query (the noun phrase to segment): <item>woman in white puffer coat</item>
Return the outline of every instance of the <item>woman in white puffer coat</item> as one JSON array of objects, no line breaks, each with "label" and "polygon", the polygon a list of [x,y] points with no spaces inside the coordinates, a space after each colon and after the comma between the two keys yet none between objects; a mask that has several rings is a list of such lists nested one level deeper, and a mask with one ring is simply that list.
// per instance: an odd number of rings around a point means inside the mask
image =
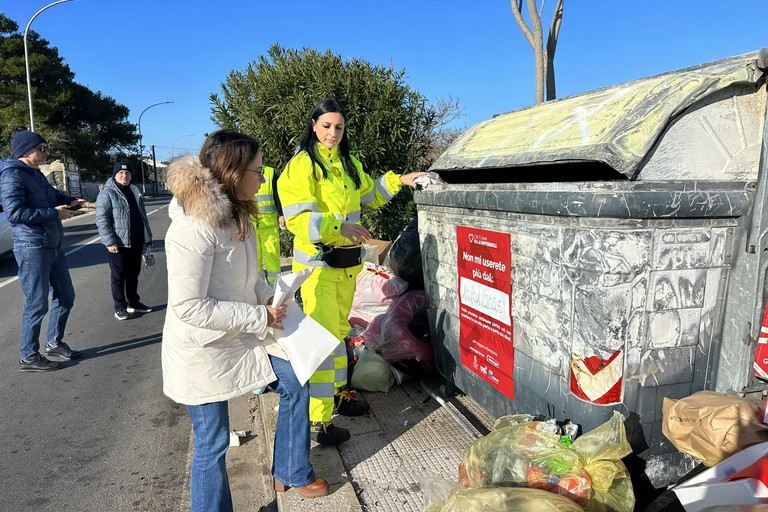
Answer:
[{"label": "woman in white puffer coat", "polygon": [[187,405],[195,436],[191,481],[191,507],[193,511],[232,511],[225,461],[229,440],[228,400],[268,384],[281,396],[277,424],[272,471],[278,491],[293,486],[304,497],[324,496],[329,492],[327,482],[316,478],[309,460],[308,385],[300,385],[285,354],[271,335],[270,328],[279,329],[286,307],[267,307],[274,292],[258,271],[255,237],[250,219],[257,211],[254,195],[263,182],[262,163],[258,142],[233,130],[220,130],[210,135],[203,144],[198,158],[190,155],[175,160],[169,167],[167,181],[174,198],[169,210],[172,221],[165,238],[168,272],[168,307],[163,332],[162,357],[164,393],[176,402]]}]

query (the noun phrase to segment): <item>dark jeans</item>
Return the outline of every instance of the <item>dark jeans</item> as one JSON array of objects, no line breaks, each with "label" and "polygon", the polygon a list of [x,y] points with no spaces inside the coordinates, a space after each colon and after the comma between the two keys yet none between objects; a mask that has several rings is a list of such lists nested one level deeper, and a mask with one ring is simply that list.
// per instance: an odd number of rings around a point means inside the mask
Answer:
[{"label": "dark jeans", "polygon": [[141,301],[138,292],[138,279],[141,269],[142,246],[138,243],[135,247],[118,247],[118,253],[108,253],[111,273],[111,288],[115,311],[124,310],[129,306],[135,306]]},{"label": "dark jeans", "polygon": [[18,265],[19,282],[26,298],[22,318],[20,345],[20,359],[28,361],[38,354],[40,349],[39,338],[43,319],[48,310],[49,293],[53,294],[47,332],[47,344],[56,347],[63,337],[67,321],[75,300],[75,293],[64,253],[61,249],[48,249],[26,242],[14,242],[14,255]]}]

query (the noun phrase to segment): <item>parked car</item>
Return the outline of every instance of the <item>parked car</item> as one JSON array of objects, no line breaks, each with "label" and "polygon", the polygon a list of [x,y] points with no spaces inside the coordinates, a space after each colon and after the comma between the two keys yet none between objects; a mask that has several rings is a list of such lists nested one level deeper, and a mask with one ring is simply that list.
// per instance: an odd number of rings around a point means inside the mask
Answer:
[{"label": "parked car", "polygon": [[0,256],[10,254],[13,248],[13,242],[11,232],[11,227],[6,217],[5,212],[0,212]]}]

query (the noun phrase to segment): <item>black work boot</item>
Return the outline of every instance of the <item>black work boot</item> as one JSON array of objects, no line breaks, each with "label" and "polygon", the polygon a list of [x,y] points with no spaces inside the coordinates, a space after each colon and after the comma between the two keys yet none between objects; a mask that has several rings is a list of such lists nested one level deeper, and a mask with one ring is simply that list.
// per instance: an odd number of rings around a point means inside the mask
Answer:
[{"label": "black work boot", "polygon": [[320,444],[337,445],[351,438],[348,430],[344,428],[334,426],[331,422],[310,422],[310,430],[312,439]]},{"label": "black work boot", "polygon": [[370,405],[366,402],[362,400],[357,400],[353,394],[346,390],[342,390],[339,394],[334,397],[337,413],[344,416],[361,416],[367,414],[370,409]]}]

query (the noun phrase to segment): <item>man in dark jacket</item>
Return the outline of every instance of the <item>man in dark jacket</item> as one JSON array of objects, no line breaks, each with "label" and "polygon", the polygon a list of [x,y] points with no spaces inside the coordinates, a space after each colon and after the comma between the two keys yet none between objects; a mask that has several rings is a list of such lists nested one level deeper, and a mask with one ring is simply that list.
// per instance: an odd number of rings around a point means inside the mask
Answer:
[{"label": "man in dark jacket", "polygon": [[98,194],[96,210],[96,222],[102,242],[107,248],[111,273],[111,287],[115,310],[114,316],[119,320],[127,320],[132,313],[149,313],[153,309],[140,302],[138,291],[138,278],[140,274],[142,254],[145,247],[151,245],[152,237],[144,203],[138,188],[131,183],[132,175],[126,163],[118,162],[113,169],[112,178],[108,179],[103,190]]},{"label": "man in dark jacket", "polygon": [[14,255],[17,261],[19,282],[26,299],[22,316],[20,347],[20,370],[25,371],[49,371],[59,369],[62,363],[58,361],[51,361],[39,353],[40,346],[39,339],[43,319],[48,310],[49,288],[52,292],[51,311],[47,332],[46,355],[64,359],[73,359],[81,357],[80,353],[72,349],[62,341],[67,321],[74,303],[75,293],[62,247],[63,231],[62,221],[75,215],[73,207],[81,206],[86,202],[68,196],[54,189],[48,182],[39,167],[46,162],[48,151],[47,141],[39,134],[29,131],[21,131],[12,138],[12,146],[15,158],[8,158],[0,161],[0,199],[12,229],[14,244]]}]

